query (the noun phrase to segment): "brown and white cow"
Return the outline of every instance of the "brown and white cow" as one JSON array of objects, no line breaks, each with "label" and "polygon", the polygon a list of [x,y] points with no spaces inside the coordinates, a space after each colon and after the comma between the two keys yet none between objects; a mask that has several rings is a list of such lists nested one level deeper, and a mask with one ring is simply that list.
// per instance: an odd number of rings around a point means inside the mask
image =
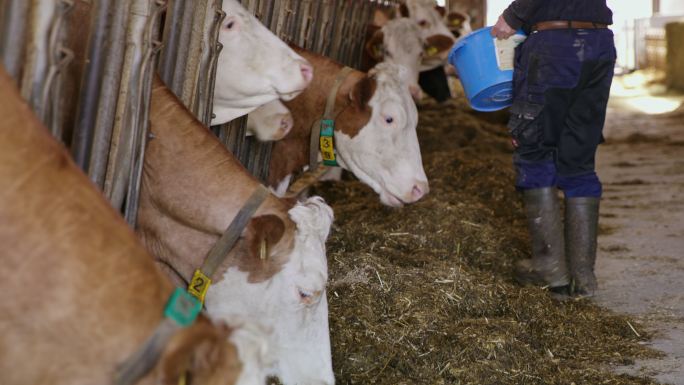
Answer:
[{"label": "brown and white cow", "polygon": [[[394,64],[382,63],[367,74],[359,71],[353,71],[344,79],[335,97],[336,127],[334,133],[338,162],[341,167],[350,171],[377,193],[384,204],[397,207],[420,200],[429,190],[427,178],[424,171],[416,132],[417,120],[417,109],[405,84],[405,68]],[[293,173],[299,172],[309,161],[311,128],[323,115],[327,98],[343,65],[325,57],[298,49],[297,52],[313,64],[317,75],[315,83],[295,99],[286,103],[295,118],[295,127],[284,139],[275,143],[272,152],[268,182],[281,194]]]},{"label": "brown and white cow", "polygon": [[455,38],[458,39],[462,38],[472,32],[471,21],[470,17],[467,13],[459,11],[453,10],[449,12],[444,11],[445,13],[444,19],[447,26]]},{"label": "brown and white cow", "polygon": [[308,86],[313,78],[312,66],[298,55],[266,28],[236,0],[223,0],[223,9],[227,14],[219,33],[219,42],[224,46],[219,56],[214,99],[212,125],[222,124],[250,112],[260,106],[277,99],[290,100],[295,97]]},{"label": "brown and white cow", "polygon": [[[270,194],[253,216],[238,242],[214,276],[206,298],[206,309],[211,316],[221,319],[253,319],[261,321],[272,330],[269,341],[270,374],[279,377],[284,384],[334,384],[329,337],[326,286],[328,276],[325,243],[332,221],[332,210],[320,197],[312,197],[303,202],[285,201]],[[153,87],[150,116],[152,136],[146,150],[137,228],[141,238],[163,269],[174,276],[178,285],[187,285],[195,269],[201,266],[205,256],[259,184],[224,147],[213,134],[196,119],[157,78]],[[260,258],[262,240],[266,242],[267,258]]]},{"label": "brown and white cow", "polygon": [[381,61],[401,65],[407,68],[407,83],[413,97],[417,100],[421,100],[421,91],[418,82],[422,61],[426,58],[441,56],[453,46],[452,38],[439,34],[425,38],[418,24],[408,18],[403,17],[387,21],[382,27],[368,25],[368,38],[365,45],[363,70],[369,70]]},{"label": "brown and white cow", "polygon": [[290,131],[294,124],[293,118],[288,108],[279,100],[275,100],[257,108],[248,114],[246,126],[247,134],[256,136],[259,141],[274,141],[279,140],[286,136]]},{"label": "brown and white cow", "polygon": [[[0,71],[0,152],[0,289],[4,298],[0,303],[0,383],[4,385],[70,385],[113,384],[117,368],[143,345],[163,319],[163,309],[174,286],[158,270],[131,230],[69,158],[67,151],[55,141],[33,115],[4,71]],[[201,314],[193,325],[173,332],[157,362],[137,384],[177,384],[180,376],[188,369],[195,384],[225,384],[258,385],[264,383],[265,373],[262,367],[264,338],[247,330],[215,325]]]},{"label": "brown and white cow", "polygon": [[[405,2],[399,5],[399,14],[403,17],[407,17],[417,23],[421,30],[422,36],[426,39],[432,36],[442,36],[449,39],[452,46],[456,41],[454,37],[444,21],[444,17],[438,9],[435,0],[405,0]],[[429,55],[424,58],[421,67],[421,71],[429,70],[444,65],[446,61],[448,53],[448,49],[437,55]]]}]

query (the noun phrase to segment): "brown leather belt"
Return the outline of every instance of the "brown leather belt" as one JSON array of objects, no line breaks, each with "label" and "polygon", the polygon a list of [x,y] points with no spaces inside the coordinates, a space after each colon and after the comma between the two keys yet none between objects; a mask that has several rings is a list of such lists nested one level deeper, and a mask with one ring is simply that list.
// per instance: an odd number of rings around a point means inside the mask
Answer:
[{"label": "brown leather belt", "polygon": [[544,22],[540,22],[532,26],[532,31],[539,31],[557,29],[603,29],[609,27],[605,24],[591,22],[577,21],[546,21]]}]

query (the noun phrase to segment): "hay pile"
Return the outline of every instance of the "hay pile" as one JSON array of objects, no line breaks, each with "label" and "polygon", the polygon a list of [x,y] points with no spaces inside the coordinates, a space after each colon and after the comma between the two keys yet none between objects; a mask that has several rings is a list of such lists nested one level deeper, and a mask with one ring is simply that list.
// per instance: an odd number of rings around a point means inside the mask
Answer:
[{"label": "hay pile", "polygon": [[355,181],[318,184],[316,191],[334,207],[336,221],[327,246],[331,281],[328,292],[334,365],[338,384],[652,384],[651,380],[615,375],[609,371],[608,364],[630,364],[634,358],[656,356],[640,344],[647,336],[637,323],[594,306],[588,300],[554,301],[543,289],[518,287],[510,277],[514,260],[530,256],[522,208],[512,184],[511,149],[505,126],[496,122],[500,115],[489,122],[467,112],[463,102],[456,101],[446,106],[426,105],[420,111],[419,137],[431,189],[429,196],[417,204],[400,209],[385,208],[369,188]]}]

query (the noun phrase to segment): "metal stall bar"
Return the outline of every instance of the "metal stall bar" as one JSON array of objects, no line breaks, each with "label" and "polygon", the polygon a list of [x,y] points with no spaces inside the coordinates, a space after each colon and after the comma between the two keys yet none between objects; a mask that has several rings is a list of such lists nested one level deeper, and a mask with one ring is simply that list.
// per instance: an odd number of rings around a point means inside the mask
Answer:
[{"label": "metal stall bar", "polygon": [[66,16],[73,8],[74,4],[74,0],[61,0],[57,3],[54,17],[50,28],[48,44],[48,72],[41,93],[40,105],[42,106],[42,116],[39,116],[50,130],[53,136],[60,140],[63,140],[60,111],[61,93],[63,81],[63,76],[67,65],[73,60],[74,52],[65,46],[63,28]]},{"label": "metal stall bar", "polygon": [[[188,72],[192,77],[186,75],[186,84],[184,88],[190,89],[191,111],[208,127],[211,121],[211,112],[213,101],[213,89],[215,84],[216,72],[216,66],[220,49],[218,41],[218,35],[220,31],[221,25],[226,15],[222,10],[220,2],[215,0],[208,0],[205,14],[203,19],[196,19],[195,25],[203,25],[204,27],[198,35],[193,34],[192,42],[197,42],[196,46],[199,51],[198,55],[199,59],[194,74]],[[193,31],[200,31],[197,27]]]},{"label": "metal stall bar", "polygon": [[28,17],[29,22],[26,41],[25,62],[21,82],[21,95],[29,104],[38,117],[42,120],[44,116],[44,106],[41,105],[42,92],[48,71],[49,61],[49,30],[53,22],[56,12],[57,7],[54,0],[31,0]]},{"label": "metal stall bar", "polygon": [[[91,152],[91,147],[95,131],[95,125],[104,69],[106,54],[106,41],[111,28],[109,21],[109,11],[111,7],[111,0],[100,0],[91,4],[91,15],[88,27],[91,31],[88,36],[86,52],[82,58],[81,81],[80,86],[75,89],[78,94],[78,104],[76,112],[71,144],[71,152],[75,162],[87,173]],[[76,25],[79,21],[83,24],[83,20],[75,20],[72,34],[74,38],[78,35],[82,36],[81,26]]]},{"label": "metal stall bar", "polygon": [[165,17],[163,31],[163,42],[164,42],[160,56],[158,71],[162,80],[170,87],[173,80],[173,73],[174,75],[176,61],[174,60],[178,54],[178,47],[183,25],[182,22],[185,6],[185,0],[169,0]]},{"label": "metal stall bar", "polygon": [[132,228],[136,226],[139,203],[139,195],[144,164],[144,157],[149,128],[149,115],[151,95],[154,72],[154,58],[160,51],[162,43],[158,38],[158,26],[162,14],[166,7],[166,0],[155,0],[153,12],[147,23],[144,36],[145,52],[141,67],[142,72],[138,80],[137,88],[141,98],[137,101],[139,107],[133,122],[137,125],[133,134],[133,144],[131,148],[133,161],[128,178],[128,187],[124,210],[124,217]]},{"label": "metal stall bar", "polygon": [[91,180],[103,190],[109,157],[110,142],[112,138],[115,116],[119,98],[119,87],[121,83],[125,49],[126,45],[126,34],[131,3],[127,1],[118,4],[110,3],[106,11],[109,15],[107,27],[108,34],[106,44],[107,50],[106,59],[102,73],[101,83],[96,117],[89,164],[88,173]]},{"label": "metal stall bar", "polygon": [[123,73],[117,106],[116,115],[104,188],[105,195],[115,208],[122,208],[125,201],[135,163],[138,157],[135,153],[141,132],[147,130],[147,122],[142,122],[142,112],[149,101],[143,100],[144,90],[151,83],[152,79],[145,67],[151,62],[149,58],[151,50],[149,36],[165,2],[164,0],[132,0],[130,18],[127,30],[127,47],[124,57]]},{"label": "metal stall bar", "polygon": [[2,57],[2,64],[9,75],[19,84],[19,80],[21,75],[21,69],[23,61],[23,49],[25,44],[27,23],[30,2],[23,0],[3,0],[2,9],[2,15],[0,33],[0,57]]}]

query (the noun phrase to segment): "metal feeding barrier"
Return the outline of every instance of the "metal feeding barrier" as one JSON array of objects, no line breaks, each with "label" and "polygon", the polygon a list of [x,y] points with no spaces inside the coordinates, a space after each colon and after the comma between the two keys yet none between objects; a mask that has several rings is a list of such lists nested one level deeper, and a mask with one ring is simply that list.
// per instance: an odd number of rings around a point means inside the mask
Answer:
[{"label": "metal feeding barrier", "polygon": [[166,5],[166,0],[29,0],[0,0],[0,53],[3,65],[17,83],[22,95],[37,115],[56,137],[69,147],[76,162],[103,191],[114,207],[121,210],[130,224],[135,224],[135,219],[145,140],[148,129],[147,115],[151,90],[153,58],[159,48],[158,36],[160,17]]},{"label": "metal feeding barrier", "polygon": [[[313,52],[327,56],[348,66],[359,69],[366,30],[366,25],[371,19],[374,9],[390,7],[399,1],[366,0],[241,0],[242,5],[259,19],[267,27],[285,42],[294,44]],[[258,142],[255,137],[245,136],[246,116],[211,128],[221,141],[240,161],[252,174],[262,181],[266,180],[269,170],[272,143]]]},{"label": "metal feeding barrier", "polygon": [[[164,82],[206,126],[211,122],[217,62],[221,49],[218,38],[223,19],[222,0],[0,0],[0,61],[15,81],[26,101],[54,135],[69,148],[75,161],[101,189],[116,209],[121,210],[131,225],[135,224],[145,148],[149,127],[148,117],[152,80],[156,69]],[[284,41],[330,57],[349,66],[359,68],[366,25],[374,9],[391,6],[397,1],[375,0],[242,0],[242,4],[266,26]],[[245,135],[246,116],[212,129],[223,143],[259,180],[267,179],[272,145]]]}]

